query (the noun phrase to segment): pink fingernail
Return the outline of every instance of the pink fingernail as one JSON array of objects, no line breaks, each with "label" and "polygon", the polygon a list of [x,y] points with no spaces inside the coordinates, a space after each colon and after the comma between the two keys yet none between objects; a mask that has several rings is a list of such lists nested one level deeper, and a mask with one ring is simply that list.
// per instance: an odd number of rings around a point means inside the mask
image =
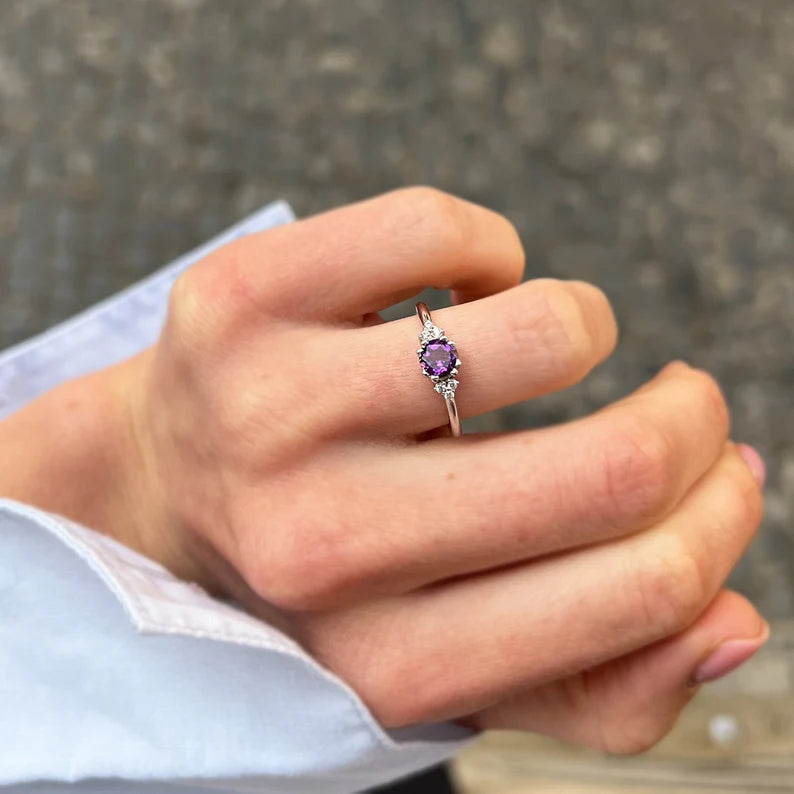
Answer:
[{"label": "pink fingernail", "polygon": [[761,632],[757,637],[748,639],[734,639],[728,640],[719,645],[707,658],[698,665],[691,677],[691,685],[697,685],[713,681],[722,677],[733,671],[752,657],[768,640],[770,631],[768,623],[764,622]]},{"label": "pink fingernail", "polygon": [[739,453],[751,470],[759,486],[763,486],[766,478],[766,469],[765,464],[760,454],[751,445],[744,444],[737,445]]}]

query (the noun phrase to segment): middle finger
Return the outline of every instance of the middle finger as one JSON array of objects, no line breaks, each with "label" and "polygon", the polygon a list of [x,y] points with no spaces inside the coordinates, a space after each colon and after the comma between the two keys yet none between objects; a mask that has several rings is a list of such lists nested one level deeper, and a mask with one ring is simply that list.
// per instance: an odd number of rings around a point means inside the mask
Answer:
[{"label": "middle finger", "polygon": [[[631,397],[592,416],[556,427],[482,438],[442,439],[402,448],[348,444],[342,460],[335,450],[332,460],[308,473],[306,487],[320,493],[328,509],[314,522],[299,521],[279,546],[281,555],[300,562],[287,578],[304,581],[303,607],[321,609],[359,602],[375,595],[402,593],[453,577],[524,561],[554,552],[594,544],[642,529],[665,516],[712,466],[724,449],[728,428],[727,410],[718,387],[708,375],[675,363]],[[262,559],[262,548],[244,549],[243,559]],[[262,533],[251,533],[251,542],[262,543]]]}]

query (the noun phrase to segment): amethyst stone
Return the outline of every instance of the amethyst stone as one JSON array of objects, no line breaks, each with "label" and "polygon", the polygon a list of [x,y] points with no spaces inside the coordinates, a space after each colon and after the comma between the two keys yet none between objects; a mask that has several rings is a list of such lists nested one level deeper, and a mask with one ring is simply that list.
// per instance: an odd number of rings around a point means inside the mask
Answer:
[{"label": "amethyst stone", "polygon": [[425,343],[420,354],[419,358],[423,371],[429,376],[440,378],[448,377],[457,364],[456,349],[452,343],[434,339]]}]

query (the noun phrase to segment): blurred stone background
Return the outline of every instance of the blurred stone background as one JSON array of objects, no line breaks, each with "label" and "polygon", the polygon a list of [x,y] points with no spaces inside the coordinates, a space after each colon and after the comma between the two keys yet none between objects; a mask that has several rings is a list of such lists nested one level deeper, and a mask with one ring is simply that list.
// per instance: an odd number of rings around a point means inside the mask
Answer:
[{"label": "blurred stone background", "polygon": [[[674,356],[713,370],[723,384],[735,415],[735,437],[757,444],[769,462],[768,513],[763,530],[733,579],[780,626],[768,669],[756,675],[749,692],[778,701],[791,690],[790,620],[794,603],[794,84],[794,3],[771,0],[538,0],[350,0],[334,3],[317,0],[0,0],[0,347],[14,343],[150,272],[270,199],[283,196],[303,215],[408,183],[429,183],[495,208],[515,221],[528,251],[528,275],[584,278],[599,284],[613,300],[624,335],[615,357],[579,388],[480,420],[478,427],[509,427],[559,421],[595,408],[633,389]],[[764,726],[790,739],[794,732],[766,714]]]}]

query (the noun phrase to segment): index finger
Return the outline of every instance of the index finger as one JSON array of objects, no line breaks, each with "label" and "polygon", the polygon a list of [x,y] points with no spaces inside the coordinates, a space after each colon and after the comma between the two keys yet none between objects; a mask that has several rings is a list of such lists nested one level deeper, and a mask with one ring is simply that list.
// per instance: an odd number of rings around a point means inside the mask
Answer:
[{"label": "index finger", "polygon": [[507,219],[488,209],[429,187],[402,189],[239,240],[211,255],[200,265],[217,288],[210,291],[220,297],[229,288],[272,313],[292,318],[349,321],[388,307],[429,287],[455,290],[458,300],[471,300],[507,289],[520,281],[524,267],[524,252],[516,231]]}]

